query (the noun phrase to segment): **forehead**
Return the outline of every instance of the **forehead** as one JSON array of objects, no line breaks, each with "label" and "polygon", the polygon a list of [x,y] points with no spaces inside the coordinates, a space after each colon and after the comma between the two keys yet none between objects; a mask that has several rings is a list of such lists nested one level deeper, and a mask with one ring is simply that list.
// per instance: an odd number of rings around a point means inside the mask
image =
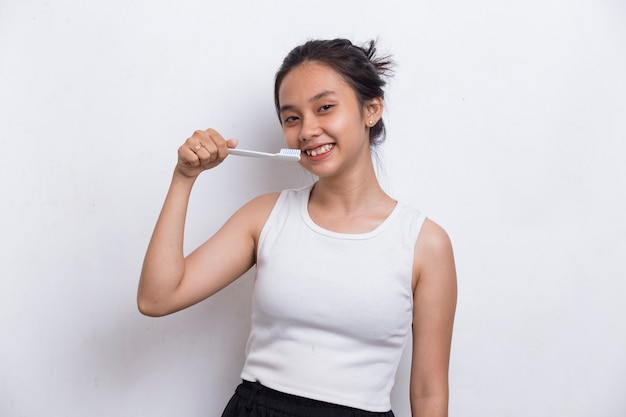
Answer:
[{"label": "forehead", "polygon": [[327,65],[317,62],[306,62],[291,70],[283,79],[278,91],[279,101],[281,104],[289,101],[302,99],[307,100],[324,91],[331,91],[338,94],[344,94],[348,93],[355,95],[353,89],[338,72]]}]

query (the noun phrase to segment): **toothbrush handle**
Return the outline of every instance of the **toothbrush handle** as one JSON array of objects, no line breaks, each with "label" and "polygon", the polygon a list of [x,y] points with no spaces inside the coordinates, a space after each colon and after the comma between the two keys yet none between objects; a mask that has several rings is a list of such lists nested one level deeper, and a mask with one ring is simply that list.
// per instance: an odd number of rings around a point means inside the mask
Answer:
[{"label": "toothbrush handle", "polygon": [[231,155],[247,156],[254,157],[267,157],[271,155],[263,152],[241,149],[232,148],[228,150]]}]

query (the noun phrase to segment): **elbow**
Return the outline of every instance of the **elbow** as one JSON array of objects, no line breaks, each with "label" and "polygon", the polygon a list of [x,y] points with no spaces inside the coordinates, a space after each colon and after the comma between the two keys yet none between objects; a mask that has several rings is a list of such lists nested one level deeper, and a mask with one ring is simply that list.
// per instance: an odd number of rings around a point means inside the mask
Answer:
[{"label": "elbow", "polygon": [[161,317],[170,314],[169,307],[168,298],[162,294],[162,291],[151,289],[143,283],[143,277],[142,275],[137,292],[136,303],[138,310],[141,314],[150,317]]},{"label": "elbow", "polygon": [[162,315],[153,307],[146,303],[139,301],[137,303],[138,310],[142,315],[150,317],[161,317]]},{"label": "elbow", "polygon": [[160,304],[161,303],[156,303],[149,300],[145,297],[137,296],[137,307],[139,312],[143,315],[150,317],[162,317],[170,313],[164,309]]}]

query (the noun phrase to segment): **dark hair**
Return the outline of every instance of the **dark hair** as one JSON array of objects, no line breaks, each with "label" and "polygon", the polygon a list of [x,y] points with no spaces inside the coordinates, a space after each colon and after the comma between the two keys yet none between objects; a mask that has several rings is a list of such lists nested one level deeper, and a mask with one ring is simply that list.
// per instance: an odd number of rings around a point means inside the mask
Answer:
[{"label": "dark hair", "polygon": [[[383,88],[386,84],[385,77],[390,76],[392,71],[393,62],[389,56],[376,57],[376,42],[372,40],[362,47],[354,45],[347,39],[334,39],[332,40],[311,40],[291,50],[284,60],[275,77],[274,99],[277,114],[280,108],[278,93],[281,84],[284,78],[290,71],[306,62],[314,61],[326,65],[340,74],[354,90],[362,107],[367,100],[379,97],[384,99],[384,92]],[[380,145],[385,139],[385,124],[381,118],[370,130],[370,146]]]}]

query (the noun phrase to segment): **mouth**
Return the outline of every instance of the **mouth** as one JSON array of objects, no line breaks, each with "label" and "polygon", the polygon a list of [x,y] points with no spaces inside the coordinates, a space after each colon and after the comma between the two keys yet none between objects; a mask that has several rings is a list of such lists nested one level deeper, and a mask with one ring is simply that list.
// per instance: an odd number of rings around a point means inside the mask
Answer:
[{"label": "mouth", "polygon": [[333,144],[325,144],[313,149],[304,150],[304,153],[312,157],[323,155],[333,149],[336,146]]}]

